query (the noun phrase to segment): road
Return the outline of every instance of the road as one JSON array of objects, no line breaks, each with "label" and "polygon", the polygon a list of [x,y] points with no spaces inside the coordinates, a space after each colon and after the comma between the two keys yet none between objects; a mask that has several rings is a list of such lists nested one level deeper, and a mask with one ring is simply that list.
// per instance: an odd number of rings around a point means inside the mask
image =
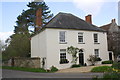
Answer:
[{"label": "road", "polygon": [[[96,76],[100,77],[103,76],[103,73],[41,73],[27,72],[21,71],[11,70],[3,69],[2,72],[2,77],[5,78],[42,78],[44,80],[43,77],[44,78],[47,78],[45,80],[48,78],[50,79],[47,79],[49,80],[50,80],[51,77],[51,79],[54,78],[58,78],[57,80],[59,80],[59,78],[69,78],[73,79],[72,78],[76,78],[77,79],[78,78],[89,78],[89,79],[90,80],[91,77],[92,78]],[[10,79],[13,80],[15,79]],[[76,80],[74,79],[72,80]]]}]

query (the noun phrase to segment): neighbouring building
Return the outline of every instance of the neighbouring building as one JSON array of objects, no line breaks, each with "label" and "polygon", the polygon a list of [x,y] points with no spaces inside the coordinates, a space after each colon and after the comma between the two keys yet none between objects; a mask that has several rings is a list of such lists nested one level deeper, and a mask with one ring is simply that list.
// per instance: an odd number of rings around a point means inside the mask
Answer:
[{"label": "neighbouring building", "polygon": [[99,28],[101,28],[107,31],[107,36],[108,44],[109,56],[109,60],[113,60],[113,51],[114,53],[114,57],[115,59],[116,55],[117,57],[120,52],[120,26],[118,26],[115,19],[113,19],[112,18],[111,23],[104,25]]},{"label": "neighbouring building", "polygon": [[[92,17],[93,16],[89,15],[85,17],[86,20],[81,19],[69,13],[62,13],[60,12],[50,21],[38,31],[38,34],[34,35],[31,39],[31,57],[40,57],[42,62],[41,66],[45,68],[46,69],[50,69],[51,66],[54,66],[60,69],[70,68],[73,63],[71,63],[72,59],[72,55],[67,53],[67,48],[71,46],[72,46],[76,47],[80,49],[77,55],[78,57],[77,64],[85,65],[84,64],[86,63],[87,65],[91,65],[90,64],[87,59],[89,58],[89,55],[95,55],[101,58],[103,62],[104,61],[109,60],[109,57],[107,43],[107,36],[106,31],[92,24]],[[70,62],[66,63],[60,63],[61,58],[62,59],[66,59]],[[101,62],[101,61],[97,63],[98,64],[102,63]]]}]

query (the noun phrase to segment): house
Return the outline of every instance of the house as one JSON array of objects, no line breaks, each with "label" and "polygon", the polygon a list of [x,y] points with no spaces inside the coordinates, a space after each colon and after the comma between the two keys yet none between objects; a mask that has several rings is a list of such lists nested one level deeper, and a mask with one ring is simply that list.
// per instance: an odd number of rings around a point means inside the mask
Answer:
[{"label": "house", "polygon": [[[80,49],[77,55],[78,56],[77,63],[78,64],[84,65],[85,63],[90,66],[90,62],[88,62],[89,55],[95,55],[101,58],[103,62],[109,59],[107,43],[107,38],[106,31],[92,24],[92,16],[90,15],[86,16],[86,21],[83,20],[69,13],[62,13],[60,12],[47,24],[41,28],[37,34],[31,38],[31,57],[40,57],[42,62],[41,67],[45,68],[46,69],[50,69],[51,66],[54,66],[60,69],[70,68],[73,63],[71,63],[72,59],[72,55],[67,53],[67,51],[66,49],[71,46],[72,46],[76,47]],[[62,59],[66,59],[70,62],[66,63],[60,63],[61,58]],[[99,62],[96,64],[100,64],[102,62]]]},{"label": "house", "polygon": [[[111,20],[111,23],[99,27],[107,31],[107,40],[108,40],[108,51],[109,51],[109,60],[114,60],[114,57],[116,57],[117,55],[114,55],[113,52],[116,52],[115,54],[117,53],[118,54],[117,52],[120,52],[120,26],[117,25],[116,20],[114,19]],[[116,51],[118,51],[116,52]],[[117,50],[116,50],[117,49]]]}]

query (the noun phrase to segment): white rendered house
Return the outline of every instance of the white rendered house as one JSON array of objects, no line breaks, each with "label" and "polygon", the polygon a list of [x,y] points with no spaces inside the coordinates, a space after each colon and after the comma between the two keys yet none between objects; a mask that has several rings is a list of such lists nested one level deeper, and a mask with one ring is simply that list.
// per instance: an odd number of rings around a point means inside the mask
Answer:
[{"label": "white rendered house", "polygon": [[[87,63],[85,64],[89,65],[91,64],[86,60],[89,58],[89,55],[94,55],[99,56],[102,60],[103,61],[109,60],[109,57],[107,43],[107,36],[105,30],[104,30],[93,25],[92,24],[91,17],[90,15],[86,16],[86,21],[83,20],[71,14],[67,13],[58,13],[48,24],[41,28],[39,32],[31,38],[31,57],[39,57],[41,58],[41,62],[44,61],[44,66],[41,65],[42,68],[43,66],[45,69],[49,69],[52,66],[54,66],[60,69],[70,68],[73,63],[71,63],[72,59],[72,55],[67,53],[66,49],[71,46],[73,46],[79,48],[80,50],[77,55],[78,57],[77,64],[85,65],[83,64]],[[60,60],[63,59],[63,58],[68,60],[70,62],[66,63],[60,63]],[[102,63],[100,62],[96,64],[98,64]]]}]

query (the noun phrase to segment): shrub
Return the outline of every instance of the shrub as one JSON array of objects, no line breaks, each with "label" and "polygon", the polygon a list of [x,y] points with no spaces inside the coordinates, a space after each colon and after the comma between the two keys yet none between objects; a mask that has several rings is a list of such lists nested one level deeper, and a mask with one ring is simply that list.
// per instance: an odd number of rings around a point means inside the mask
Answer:
[{"label": "shrub", "polygon": [[108,66],[98,66],[100,67],[95,67],[90,71],[93,72],[107,72],[112,71],[112,67]]},{"label": "shrub", "polygon": [[107,61],[103,61],[102,64],[112,64],[114,62],[111,60]]},{"label": "shrub", "polygon": [[73,68],[80,67],[79,63],[78,65],[76,64],[74,64],[70,67]]},{"label": "shrub", "polygon": [[55,67],[53,65],[51,68],[51,72],[55,72],[59,70]]},{"label": "shrub", "polygon": [[112,72],[114,73],[107,73],[103,75],[103,79],[101,80],[120,80],[120,73]]},{"label": "shrub", "polygon": [[90,65],[95,65],[95,63],[102,60],[101,58],[96,56],[97,55],[89,55],[89,59],[86,59],[92,64]]},{"label": "shrub", "polygon": [[60,62],[60,64],[68,63],[70,62],[66,59],[61,59]]},{"label": "shrub", "polygon": [[116,69],[120,69],[120,62],[115,62],[117,63],[113,63],[112,67]]}]

